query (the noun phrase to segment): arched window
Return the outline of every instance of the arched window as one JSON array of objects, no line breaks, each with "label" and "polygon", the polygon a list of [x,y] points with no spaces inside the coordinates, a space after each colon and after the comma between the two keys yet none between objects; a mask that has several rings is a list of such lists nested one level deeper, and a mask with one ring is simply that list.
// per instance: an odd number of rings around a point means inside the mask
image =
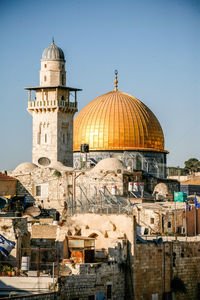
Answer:
[{"label": "arched window", "polygon": [[41,140],[41,128],[42,124],[40,123],[39,125],[39,129],[37,135],[37,144],[40,144]]},{"label": "arched window", "polygon": [[63,97],[62,95],[61,100],[64,100],[64,96]]},{"label": "arched window", "polygon": [[98,234],[97,233],[93,233],[88,236],[90,238],[97,238],[98,236]]},{"label": "arched window", "polygon": [[64,75],[62,73],[62,85],[64,85],[65,84],[64,79]]},{"label": "arched window", "polygon": [[46,81],[46,76],[44,76],[44,81]]},{"label": "arched window", "polygon": [[41,136],[40,132],[38,132],[37,137],[37,144],[40,144],[40,136]]},{"label": "arched window", "polygon": [[47,64],[44,64],[44,67],[47,68]]},{"label": "arched window", "polygon": [[45,134],[45,143],[47,143],[47,134]]}]

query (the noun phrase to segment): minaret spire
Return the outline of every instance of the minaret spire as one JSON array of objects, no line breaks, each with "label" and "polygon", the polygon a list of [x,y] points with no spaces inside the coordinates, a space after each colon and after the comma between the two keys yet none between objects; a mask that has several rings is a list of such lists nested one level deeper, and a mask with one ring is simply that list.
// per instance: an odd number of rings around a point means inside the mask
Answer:
[{"label": "minaret spire", "polygon": [[118,80],[117,76],[118,74],[118,70],[116,70],[114,71],[115,75],[115,91],[118,91]]}]

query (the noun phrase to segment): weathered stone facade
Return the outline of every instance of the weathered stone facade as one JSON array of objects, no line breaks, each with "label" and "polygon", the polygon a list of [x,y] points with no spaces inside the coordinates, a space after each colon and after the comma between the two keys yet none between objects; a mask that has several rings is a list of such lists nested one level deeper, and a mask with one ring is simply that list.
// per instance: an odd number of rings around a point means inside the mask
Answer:
[{"label": "weathered stone facade", "polygon": [[[129,215],[121,214],[122,215],[110,214],[92,214],[86,213],[84,214],[77,214],[67,218],[65,223],[58,228],[57,235],[57,240],[62,242],[67,234],[72,235],[76,235],[76,233],[79,229],[81,236],[89,237],[95,234],[96,238],[95,243],[95,249],[108,249],[109,247],[114,248],[119,243],[126,239],[133,245],[134,236],[133,221],[133,217]],[[131,247],[131,252],[133,256],[134,249]]]},{"label": "weathered stone facade", "polygon": [[200,263],[200,242],[181,242],[177,241],[172,243],[165,243],[159,246],[154,244],[135,244],[134,271],[134,295],[136,300],[142,299],[144,300],[153,299],[152,294],[157,294],[157,298],[154,299],[163,300],[164,294],[168,293],[168,297],[172,291],[171,286],[171,281],[176,277],[183,281],[187,290],[186,294],[180,293],[176,293],[176,300],[182,300],[187,299],[194,300],[199,299],[199,294],[198,285],[200,281],[200,270],[198,267]]},{"label": "weathered stone facade", "polygon": [[60,213],[64,207],[64,202],[69,202],[72,196],[70,193],[72,184],[72,172],[68,171],[64,171],[51,168],[36,168],[31,171],[23,173],[18,173],[18,174],[14,172],[14,176],[18,179],[17,194],[21,195],[25,195],[27,202],[34,204],[38,206],[39,205],[45,209],[57,209]]},{"label": "weathered stone facade", "polygon": [[91,298],[95,299],[95,295],[98,293],[103,293],[106,299],[112,299],[114,300],[125,299],[125,276],[123,268],[119,264],[115,262],[107,262],[109,263],[90,264],[86,264],[80,265],[80,273],[75,276],[65,276],[64,281],[60,286],[60,293],[62,299],[72,299],[87,300]]},{"label": "weathered stone facade", "polygon": [[164,205],[162,201],[158,203],[147,203],[135,204],[133,211],[133,215],[136,217],[138,234],[145,234],[149,235],[154,234],[172,234],[176,233],[185,234],[186,232],[186,222],[185,207],[185,203],[177,203],[171,202],[173,203],[166,202]]},{"label": "weathered stone facade", "polygon": [[73,154],[73,118],[75,111],[60,111],[58,106],[56,110],[51,110],[47,111],[41,110],[36,109],[32,111],[33,123],[33,150],[32,148],[33,159],[32,160],[35,164],[42,163],[39,159],[45,157],[49,159],[50,163],[54,163],[59,161],[68,166],[73,166],[72,160]]}]

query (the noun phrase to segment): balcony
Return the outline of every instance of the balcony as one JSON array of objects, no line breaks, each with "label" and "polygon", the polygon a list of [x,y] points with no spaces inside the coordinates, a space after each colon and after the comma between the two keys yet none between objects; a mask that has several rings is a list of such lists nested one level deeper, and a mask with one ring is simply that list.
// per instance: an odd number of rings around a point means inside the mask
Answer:
[{"label": "balcony", "polygon": [[62,109],[73,110],[77,111],[77,102],[73,102],[61,100],[37,100],[33,101],[29,101],[28,104],[28,110],[50,110],[58,108]]}]

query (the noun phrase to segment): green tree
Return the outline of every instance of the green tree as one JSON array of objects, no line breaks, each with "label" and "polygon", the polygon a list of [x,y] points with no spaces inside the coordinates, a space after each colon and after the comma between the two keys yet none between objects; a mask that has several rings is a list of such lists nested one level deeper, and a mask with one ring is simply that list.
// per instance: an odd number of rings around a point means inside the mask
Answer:
[{"label": "green tree", "polygon": [[200,168],[200,161],[198,159],[194,158],[190,158],[189,160],[185,161],[185,167],[184,169],[190,174],[197,172]]}]

